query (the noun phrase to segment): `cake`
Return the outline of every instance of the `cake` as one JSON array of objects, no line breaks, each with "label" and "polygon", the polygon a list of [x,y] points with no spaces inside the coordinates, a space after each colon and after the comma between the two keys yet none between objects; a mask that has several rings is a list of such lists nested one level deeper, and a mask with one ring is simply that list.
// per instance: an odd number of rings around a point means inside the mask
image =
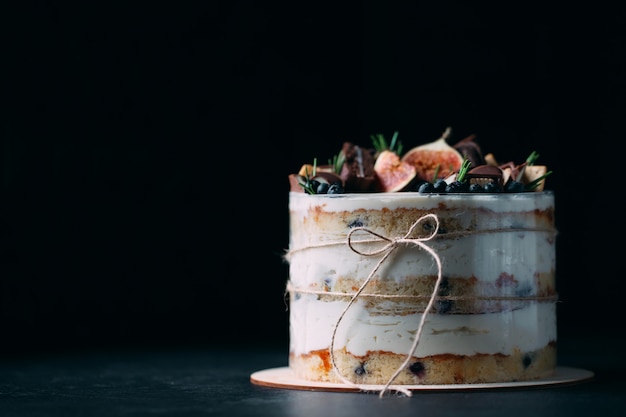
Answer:
[{"label": "cake", "polygon": [[[346,384],[366,390],[406,390],[410,386],[515,382],[545,378],[555,373],[557,340],[555,268],[555,211],[554,192],[545,189],[546,168],[536,164],[536,153],[521,163],[498,164],[492,154],[484,155],[472,136],[454,146],[448,145],[449,129],[439,140],[412,149],[403,155],[382,141],[377,148],[369,149],[345,143],[338,157],[325,166],[309,165],[290,177],[289,208],[289,247],[284,259],[290,264],[286,292],[289,298],[289,368],[297,378],[308,381]],[[445,160],[449,169],[438,177],[431,168]],[[403,174],[393,173],[394,180],[384,179],[393,165]],[[382,157],[393,158],[394,164],[380,162]],[[410,157],[420,159],[420,163],[410,162]]]}]

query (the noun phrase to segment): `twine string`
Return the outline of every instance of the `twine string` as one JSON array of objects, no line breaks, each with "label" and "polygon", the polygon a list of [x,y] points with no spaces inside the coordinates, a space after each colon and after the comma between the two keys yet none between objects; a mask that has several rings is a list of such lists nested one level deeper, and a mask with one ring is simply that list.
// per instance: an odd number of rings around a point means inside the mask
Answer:
[{"label": "twine string", "polygon": [[[525,228],[503,227],[501,228],[491,228],[479,230],[449,231],[436,235],[432,235],[431,239],[439,238],[446,239],[455,239],[474,235],[494,233],[540,232],[554,234],[558,232],[553,228]],[[311,249],[343,245],[347,242],[342,238],[341,240],[331,241],[291,248],[284,254],[284,260],[289,261],[294,254],[300,252]],[[396,239],[395,241],[363,227],[358,227],[351,230],[351,233],[360,230],[366,231],[376,237],[376,239],[365,239],[354,241],[358,243],[378,243],[382,240],[388,242],[388,245],[376,252],[380,253],[389,249],[389,246],[393,246],[394,242],[401,243],[408,243],[402,239]],[[356,250],[351,246],[352,250],[361,254],[360,252]],[[435,214],[428,214],[421,218],[428,216]],[[416,226],[413,223],[411,230]],[[378,253],[371,253],[372,256]]]},{"label": "twine string", "polygon": [[[434,259],[437,264],[438,276],[428,303],[422,315],[412,346],[404,362],[397,369],[380,391],[379,395],[382,399],[386,391],[393,390],[402,393],[409,397],[413,395],[410,390],[398,385],[392,386],[393,382],[410,361],[418,345],[427,315],[434,303],[442,280],[442,265],[438,254],[431,248],[424,243],[435,237],[439,228],[439,220],[435,214],[429,213],[416,220],[403,237],[392,239],[388,238],[364,227],[353,228],[347,236],[347,245],[356,253],[363,256],[376,256],[382,254],[382,256],[363,283],[353,295],[335,323],[331,339],[330,354],[332,366],[339,378],[346,384],[355,386],[365,391],[370,388],[365,385],[355,384],[343,376],[337,367],[334,351],[335,340],[338,327],[347,312],[365,288],[371,279],[386,260],[401,244],[415,245],[428,252]],[[369,233],[383,241],[387,242],[382,248],[369,252],[360,251],[353,246],[352,235],[359,231],[363,231]],[[411,238],[412,233],[417,226],[430,217],[435,221],[435,227],[431,234],[425,237]]]},{"label": "twine string", "polygon": [[[523,296],[519,295],[509,296],[487,295],[438,295],[435,301],[528,301],[536,301],[543,302],[558,301],[558,295],[539,295]],[[355,293],[338,292],[300,288],[293,285],[291,281],[287,281],[286,292],[292,292],[302,294],[311,294],[319,296],[352,297]],[[358,297],[363,298],[396,299],[401,300],[427,300],[432,297],[429,295],[416,295],[394,294],[362,293]]]},{"label": "twine string", "polygon": [[[380,391],[381,399],[387,391],[395,391],[410,397],[413,392],[401,385],[392,385],[393,382],[409,363],[418,345],[425,326],[426,319],[436,300],[440,299],[459,300],[472,299],[481,300],[498,300],[553,301],[557,300],[559,296],[532,296],[528,297],[490,296],[437,296],[442,279],[442,263],[437,253],[423,242],[438,238],[454,239],[477,234],[496,233],[541,232],[556,235],[557,231],[553,228],[520,228],[510,227],[486,229],[482,230],[447,232],[438,235],[440,222],[436,214],[428,213],[415,221],[403,237],[391,239],[364,227],[357,227],[351,230],[345,240],[330,241],[292,248],[284,254],[284,259],[288,262],[295,253],[310,249],[342,245],[347,244],[352,251],[362,256],[382,256],[358,290],[354,294],[311,290],[293,287],[289,281],[286,290],[295,292],[321,295],[350,297],[349,301],[336,321],[332,335],[330,349],[330,356],[333,368],[336,374],[345,384],[353,386],[364,391],[372,391],[372,386],[363,384],[356,384],[344,377],[339,370],[335,358],[334,347],[337,330],[347,312],[359,297],[367,297],[396,299],[429,299],[422,315],[412,346],[405,360],[397,369]],[[382,265],[400,245],[414,245],[428,252],[436,262],[438,270],[437,278],[431,295],[369,294],[363,292],[372,278]],[[435,227],[426,237],[410,238],[416,227],[429,218],[435,219]],[[357,249],[354,243],[363,244],[379,243],[386,242],[381,248],[368,252]],[[354,240],[353,235],[360,231],[368,233],[375,238]]]}]

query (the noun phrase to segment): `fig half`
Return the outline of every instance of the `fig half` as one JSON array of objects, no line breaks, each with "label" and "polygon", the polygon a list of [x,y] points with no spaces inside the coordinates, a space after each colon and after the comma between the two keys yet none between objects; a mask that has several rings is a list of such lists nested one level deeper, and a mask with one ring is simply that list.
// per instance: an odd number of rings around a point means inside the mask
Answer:
[{"label": "fig half", "polygon": [[402,162],[409,164],[415,168],[417,177],[426,182],[435,182],[436,179],[445,178],[459,169],[463,162],[463,157],[461,153],[447,143],[447,139],[450,135],[451,129],[448,127],[440,138],[432,142],[415,147],[408,151],[402,158]]},{"label": "fig half", "polygon": [[377,178],[377,185],[380,192],[390,192],[401,191],[409,186],[416,176],[416,170],[414,166],[401,160],[399,156],[395,152],[388,150],[383,150],[378,156],[374,168]]}]

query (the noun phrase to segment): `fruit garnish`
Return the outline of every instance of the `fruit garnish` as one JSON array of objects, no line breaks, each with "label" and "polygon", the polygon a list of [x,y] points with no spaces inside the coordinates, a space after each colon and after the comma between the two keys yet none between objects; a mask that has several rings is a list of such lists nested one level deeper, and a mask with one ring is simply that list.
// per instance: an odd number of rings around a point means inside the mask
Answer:
[{"label": "fruit garnish", "polygon": [[[524,189],[526,191],[543,191],[545,182],[544,180],[548,175],[552,174],[552,171],[546,171],[546,166],[538,166],[534,165],[527,168],[525,178],[526,179]],[[541,172],[546,172],[535,177],[533,177]],[[536,170],[537,167],[540,170]],[[530,178],[535,178],[531,180]]]},{"label": "fruit garnish", "polygon": [[416,170],[413,165],[403,162],[397,154],[390,150],[383,150],[377,157],[374,167],[378,182],[378,189],[382,192],[390,192],[401,191],[407,188],[411,182],[416,178]]},{"label": "fruit garnish", "polygon": [[447,192],[464,193],[486,193],[543,191],[546,177],[553,173],[544,165],[536,165],[539,155],[535,150],[521,163],[510,162],[499,164],[493,154],[489,153],[484,155],[475,140],[475,135],[471,135],[451,146],[447,143],[451,135],[451,128],[447,127],[439,139],[432,142],[414,147],[402,157],[402,145],[398,139],[398,131],[395,132],[389,143],[382,134],[370,135],[374,148],[365,148],[349,142],[345,142],[340,152],[328,160],[328,164],[320,166],[315,158],[312,164],[303,164],[298,173],[289,174],[290,191],[295,192],[303,192],[311,194],[363,193],[409,191],[443,194]]},{"label": "fruit garnish", "polygon": [[329,166],[325,166],[319,167],[317,164],[317,158],[315,158],[313,164],[303,164],[297,175],[290,175],[291,190],[296,192],[296,185],[309,194],[326,194],[331,186],[335,185],[335,188],[340,187],[343,193],[343,183],[339,175],[333,172],[333,167]]},{"label": "fruit garnish", "polygon": [[402,161],[415,167],[418,178],[424,181],[433,182],[438,178],[446,178],[452,173],[459,170],[464,159],[461,153],[448,144],[447,140],[451,132],[451,128],[447,127],[440,138],[432,142],[414,147],[410,150],[402,157]]}]

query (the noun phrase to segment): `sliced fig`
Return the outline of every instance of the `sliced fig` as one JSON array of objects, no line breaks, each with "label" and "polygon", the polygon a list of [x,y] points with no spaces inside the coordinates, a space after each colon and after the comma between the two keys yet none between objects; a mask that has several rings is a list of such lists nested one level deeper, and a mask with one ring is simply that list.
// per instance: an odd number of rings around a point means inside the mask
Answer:
[{"label": "sliced fig", "polygon": [[448,127],[439,139],[432,142],[414,147],[402,156],[402,162],[403,162],[415,167],[417,177],[424,181],[433,182],[437,179],[447,177],[452,173],[458,170],[463,162],[463,157],[460,152],[455,149],[446,142],[451,131]]},{"label": "sliced fig", "polygon": [[384,150],[379,155],[374,166],[375,173],[376,171],[378,191],[385,192],[390,192],[401,191],[407,188],[416,177],[416,170],[414,166],[408,163],[403,162],[395,152],[388,150]]}]

